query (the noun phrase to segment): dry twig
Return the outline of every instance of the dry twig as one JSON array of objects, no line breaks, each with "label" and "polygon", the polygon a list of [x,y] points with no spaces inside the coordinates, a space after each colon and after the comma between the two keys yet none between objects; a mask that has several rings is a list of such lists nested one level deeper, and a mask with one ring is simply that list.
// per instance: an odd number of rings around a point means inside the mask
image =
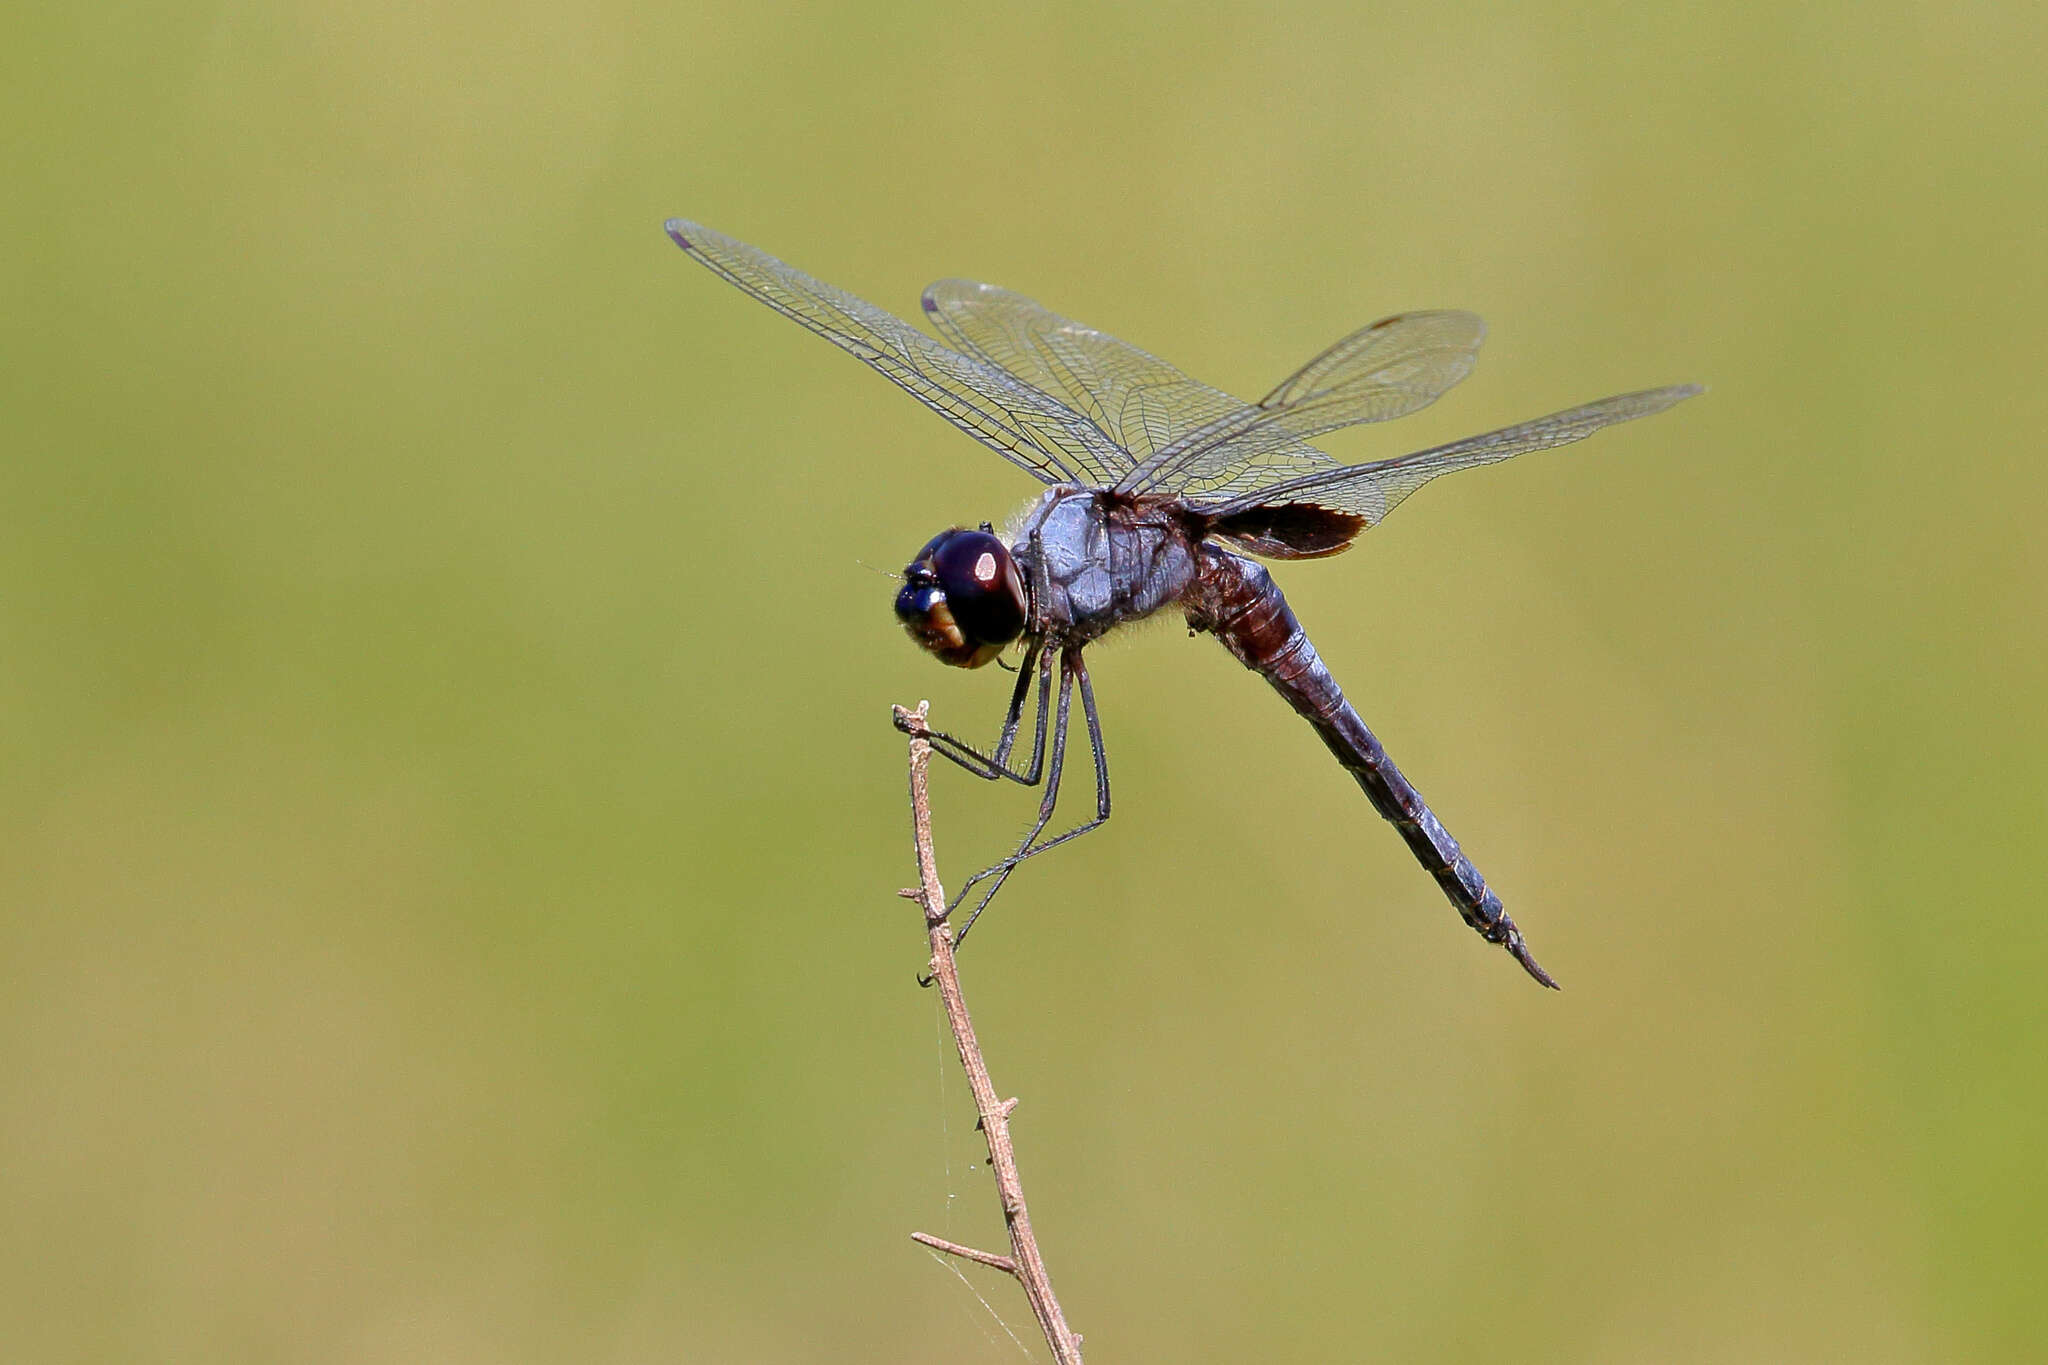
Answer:
[{"label": "dry twig", "polygon": [[1081,1365],[1081,1339],[1068,1326],[1051,1284],[1032,1230],[1016,1166],[1007,1120],[1019,1102],[1015,1099],[998,1100],[964,1003],[932,840],[928,780],[931,745],[922,733],[929,703],[921,702],[915,711],[894,707],[898,722],[911,732],[909,767],[914,839],[921,886],[901,893],[922,905],[931,947],[930,975],[938,988],[977,1109],[1010,1238],[1012,1255],[1007,1257],[967,1247],[919,1232],[911,1235],[920,1244],[1011,1274],[1022,1286],[1054,1358],[1061,1365]]}]

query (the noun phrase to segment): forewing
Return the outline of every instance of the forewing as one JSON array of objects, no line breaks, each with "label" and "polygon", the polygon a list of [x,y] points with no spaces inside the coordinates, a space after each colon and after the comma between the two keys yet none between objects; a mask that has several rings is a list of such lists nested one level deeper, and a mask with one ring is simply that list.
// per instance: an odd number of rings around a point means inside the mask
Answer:
[{"label": "forewing", "polygon": [[1079,482],[1106,486],[1121,476],[1130,461],[1088,420],[1033,384],[984,360],[943,346],[916,327],[844,291],[817,280],[761,250],[680,218],[665,225],[676,244],[729,282],[867,363],[964,431],[1047,483]]},{"label": "forewing", "polygon": [[1427,309],[1382,319],[1338,341],[1279,384],[1259,402],[1157,453],[1122,484],[1127,491],[1174,493],[1207,500],[1241,496],[1285,478],[1304,477],[1343,467],[1305,442],[1323,433],[1348,426],[1389,420],[1423,409],[1472,372],[1485,334],[1484,321],[1469,312]]},{"label": "forewing", "polygon": [[923,309],[942,336],[954,347],[1013,374],[1090,418],[1111,444],[1129,453],[1120,476],[1159,450],[1229,414],[1250,409],[1244,401],[1192,379],[1167,362],[1103,332],[1068,319],[1013,291],[974,281],[947,278],[932,285],[923,293]]},{"label": "forewing", "polygon": [[1198,500],[1200,509],[1219,520],[1242,519],[1257,510],[1274,516],[1281,509],[1304,506],[1322,514],[1346,514],[1362,518],[1365,527],[1376,526],[1395,505],[1428,481],[1440,475],[1582,440],[1604,427],[1657,413],[1703,391],[1699,385],[1687,384],[1618,395],[1502,429],[1387,460],[1338,468],[1292,479],[1220,502]]}]

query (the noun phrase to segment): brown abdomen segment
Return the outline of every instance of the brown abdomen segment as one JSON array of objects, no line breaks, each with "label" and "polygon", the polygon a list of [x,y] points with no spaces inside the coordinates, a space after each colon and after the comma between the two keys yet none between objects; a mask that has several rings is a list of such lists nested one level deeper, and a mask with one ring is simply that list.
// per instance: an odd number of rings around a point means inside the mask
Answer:
[{"label": "brown abdomen segment", "polygon": [[1186,599],[1190,627],[1214,634],[1239,661],[1263,676],[1312,726],[1341,764],[1354,776],[1377,811],[1397,829],[1423,867],[1432,874],[1467,923],[1489,941],[1504,946],[1538,982],[1555,989],[1558,984],[1537,964],[1499,899],[1342,694],[1268,572],[1262,566],[1211,545],[1203,545],[1196,582]]}]

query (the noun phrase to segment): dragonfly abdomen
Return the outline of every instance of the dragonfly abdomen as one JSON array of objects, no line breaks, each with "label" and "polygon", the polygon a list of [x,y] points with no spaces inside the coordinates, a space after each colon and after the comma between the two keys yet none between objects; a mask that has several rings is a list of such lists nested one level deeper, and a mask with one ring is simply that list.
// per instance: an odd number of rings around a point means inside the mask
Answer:
[{"label": "dragonfly abdomen", "polygon": [[1506,947],[1536,980],[1555,989],[1556,983],[1535,961],[1501,901],[1346,699],[1268,572],[1257,563],[1204,544],[1195,585],[1186,598],[1190,627],[1214,634],[1241,663],[1262,675],[1316,731],[1343,767],[1353,775],[1377,812],[1395,826],[1424,869],[1430,872],[1467,924],[1489,941]]}]

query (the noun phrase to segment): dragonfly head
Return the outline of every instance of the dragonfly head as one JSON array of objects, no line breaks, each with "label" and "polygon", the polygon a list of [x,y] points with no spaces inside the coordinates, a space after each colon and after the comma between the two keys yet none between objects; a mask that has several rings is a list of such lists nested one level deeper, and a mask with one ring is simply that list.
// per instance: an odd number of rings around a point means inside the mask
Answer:
[{"label": "dragonfly head", "polygon": [[953,528],[930,540],[904,570],[904,585],[897,595],[894,610],[913,639],[943,662],[968,669],[983,666],[997,657],[1022,631],[1026,617],[1026,597],[1019,569],[1006,546],[991,531]]}]

